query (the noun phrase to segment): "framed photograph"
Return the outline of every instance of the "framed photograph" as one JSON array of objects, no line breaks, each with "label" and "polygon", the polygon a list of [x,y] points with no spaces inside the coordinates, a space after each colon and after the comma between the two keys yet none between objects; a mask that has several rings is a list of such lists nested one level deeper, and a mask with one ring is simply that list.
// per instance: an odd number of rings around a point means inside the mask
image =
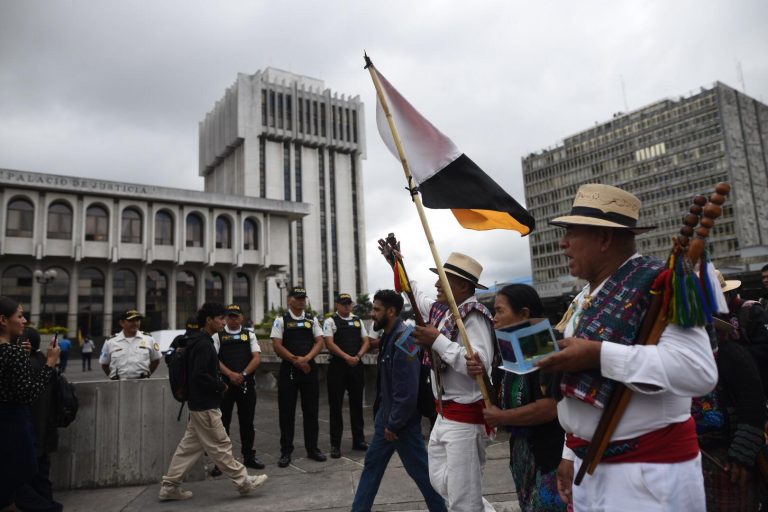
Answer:
[{"label": "framed photograph", "polygon": [[518,374],[524,374],[532,372],[538,369],[534,364],[539,360],[554,352],[559,350],[551,325],[546,318],[527,319],[527,321],[497,329],[496,334],[503,362],[500,368],[506,371]]}]

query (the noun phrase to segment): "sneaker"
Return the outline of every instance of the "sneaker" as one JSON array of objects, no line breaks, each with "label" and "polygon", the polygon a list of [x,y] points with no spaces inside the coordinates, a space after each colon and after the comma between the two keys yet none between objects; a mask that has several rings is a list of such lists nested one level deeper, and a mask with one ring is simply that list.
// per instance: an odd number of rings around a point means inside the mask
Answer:
[{"label": "sneaker", "polygon": [[166,485],[162,485],[159,494],[159,501],[180,500],[184,500],[189,499],[193,497],[193,493],[190,491],[183,490],[178,486]]},{"label": "sneaker", "polygon": [[222,475],[222,471],[215,465],[214,465],[210,472],[210,476],[213,477],[217,477]]},{"label": "sneaker", "polygon": [[340,448],[336,446],[332,446],[331,449],[330,454],[331,458],[337,459],[341,457],[341,453]]},{"label": "sneaker", "polygon": [[238,492],[242,495],[248,494],[253,490],[263,484],[268,478],[267,474],[258,475],[248,476],[246,483],[238,487]]},{"label": "sneaker", "polygon": [[277,465],[281,468],[284,468],[289,466],[291,462],[291,456],[288,454],[282,454],[280,458]]},{"label": "sneaker", "polygon": [[247,458],[244,458],[243,463],[246,467],[254,469],[265,469],[265,464],[263,464],[260,460],[255,457],[251,457]]}]

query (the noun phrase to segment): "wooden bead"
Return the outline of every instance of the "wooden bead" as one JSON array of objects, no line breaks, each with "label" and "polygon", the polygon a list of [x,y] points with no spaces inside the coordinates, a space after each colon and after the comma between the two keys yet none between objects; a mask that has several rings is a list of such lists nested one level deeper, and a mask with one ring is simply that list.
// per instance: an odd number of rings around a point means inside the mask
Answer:
[{"label": "wooden bead", "polygon": [[718,194],[723,195],[727,195],[729,194],[731,190],[731,186],[727,183],[723,182],[716,184],[715,190]]},{"label": "wooden bead", "polygon": [[685,237],[692,237],[694,233],[694,231],[693,226],[685,225],[680,230],[680,234]]},{"label": "wooden bead", "polygon": [[712,204],[721,205],[725,202],[726,198],[725,196],[715,193],[710,196],[710,201]]},{"label": "wooden bead", "polygon": [[703,211],[703,207],[697,204],[692,204],[689,210],[689,211],[694,214],[698,216],[701,215],[702,211]]},{"label": "wooden bead", "polygon": [[707,198],[701,195],[698,195],[694,197],[693,202],[695,204],[702,207],[707,203]]},{"label": "wooden bead", "polygon": [[706,217],[702,217],[700,221],[700,225],[706,228],[711,229],[714,225],[714,221],[712,218]]},{"label": "wooden bead", "polygon": [[703,213],[705,217],[718,218],[722,213],[722,209],[719,205],[710,203],[704,209]]},{"label": "wooden bead", "polygon": [[705,227],[699,227],[696,231],[697,235],[698,235],[703,238],[705,238],[709,236],[709,229]]},{"label": "wooden bead", "polygon": [[683,220],[684,224],[688,226],[694,227],[698,224],[699,220],[699,216],[692,213],[690,213],[685,216]]},{"label": "wooden bead", "polygon": [[681,247],[685,247],[687,246],[689,242],[689,238],[681,235],[676,238],[677,242]]}]

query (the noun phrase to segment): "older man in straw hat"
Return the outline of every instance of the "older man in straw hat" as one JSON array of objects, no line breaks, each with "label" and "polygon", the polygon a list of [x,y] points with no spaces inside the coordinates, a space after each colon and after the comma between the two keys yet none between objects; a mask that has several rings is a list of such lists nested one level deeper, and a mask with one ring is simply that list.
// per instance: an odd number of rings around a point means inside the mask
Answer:
[{"label": "older man in straw hat", "polygon": [[[428,446],[430,480],[433,486],[446,500],[450,511],[465,511],[494,510],[482,496],[481,482],[485,459],[485,449],[489,439],[482,414],[483,398],[476,380],[467,373],[466,354],[455,320],[449,309],[446,293],[439,278],[435,284],[437,291],[436,300],[429,298],[412,283],[418,307],[424,318],[428,318],[429,326],[416,328],[416,339],[419,344],[430,347],[440,360],[432,362],[432,372],[441,371],[443,410],[432,430]],[[475,288],[488,289],[478,282],[483,268],[477,261],[466,255],[455,252],[450,254],[444,265],[449,284],[474,351],[490,372],[494,351],[494,338],[491,313],[475,298]],[[437,380],[432,374],[433,393],[438,394]]]},{"label": "older man in straw hat", "polygon": [[[563,396],[558,405],[558,417],[567,434],[562,461],[558,470],[558,488],[564,501],[572,503],[576,511],[589,510],[665,511],[705,510],[701,463],[694,422],[690,415],[691,397],[704,395],[715,386],[718,373],[705,329],[699,327],[684,329],[674,325],[666,327],[657,346],[637,345],[640,327],[649,305],[651,284],[663,266],[661,262],[639,255],[636,250],[635,235],[654,228],[637,225],[641,203],[637,197],[616,187],[588,183],[578,190],[570,215],[553,219],[550,223],[566,229],[560,243],[572,275],[587,281],[558,327],[565,333],[561,351],[542,360],[539,365],[543,370],[563,372],[560,388]],[[573,486],[572,481],[616,382],[622,382],[635,392],[615,432],[601,464],[593,475],[585,477],[580,486]]]}]

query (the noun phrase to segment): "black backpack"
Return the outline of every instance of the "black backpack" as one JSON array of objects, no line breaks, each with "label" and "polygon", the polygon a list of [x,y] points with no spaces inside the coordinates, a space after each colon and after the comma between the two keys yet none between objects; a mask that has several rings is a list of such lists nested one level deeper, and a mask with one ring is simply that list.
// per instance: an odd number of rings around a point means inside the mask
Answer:
[{"label": "black backpack", "polygon": [[187,337],[182,337],[175,339],[169,350],[165,352],[165,360],[168,370],[170,389],[173,396],[181,405],[177,421],[180,419],[184,404],[188,400],[189,390],[188,367],[189,367],[188,356]]},{"label": "black backpack", "polygon": [[52,379],[53,395],[52,420],[53,424],[58,428],[64,428],[68,426],[75,420],[79,405],[78,399],[76,393],[75,386],[71,383],[60,373],[57,371]]}]

